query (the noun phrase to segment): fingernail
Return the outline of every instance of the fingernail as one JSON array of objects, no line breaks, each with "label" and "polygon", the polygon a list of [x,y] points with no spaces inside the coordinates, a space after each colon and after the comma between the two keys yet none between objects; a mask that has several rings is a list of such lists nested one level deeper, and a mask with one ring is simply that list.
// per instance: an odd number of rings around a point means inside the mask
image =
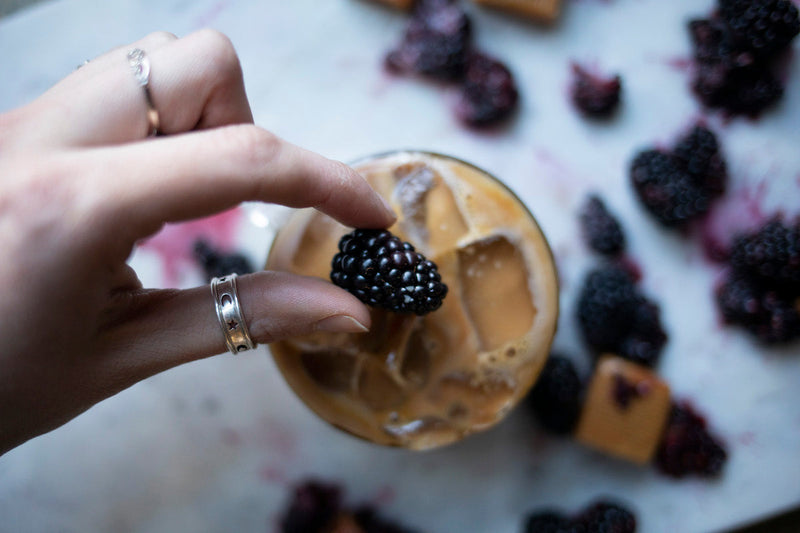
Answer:
[{"label": "fingernail", "polygon": [[332,332],[363,333],[369,331],[367,327],[353,317],[346,315],[334,315],[321,320],[314,324],[314,330]]}]

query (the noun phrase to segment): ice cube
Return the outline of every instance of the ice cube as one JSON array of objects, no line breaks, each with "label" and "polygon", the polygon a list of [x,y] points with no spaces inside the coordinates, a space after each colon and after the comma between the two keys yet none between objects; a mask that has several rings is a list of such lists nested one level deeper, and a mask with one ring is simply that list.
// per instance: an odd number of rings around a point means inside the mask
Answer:
[{"label": "ice cube", "polygon": [[506,236],[496,235],[472,243],[458,250],[460,283],[462,296],[467,313],[478,335],[482,350],[489,351],[502,346],[508,342],[517,340],[526,334],[532,326],[536,311],[533,303],[528,281],[529,275],[522,252]]},{"label": "ice cube", "polygon": [[367,358],[362,361],[358,379],[357,394],[364,402],[368,406],[374,410],[379,411],[396,408],[405,401],[406,393],[387,368],[378,360],[371,358]]},{"label": "ice cube", "polygon": [[453,192],[443,178],[431,167],[422,163],[402,165],[394,172],[398,181],[393,194],[395,203],[399,205],[403,215],[400,226],[410,242],[429,254],[452,247],[469,230]]},{"label": "ice cube", "polygon": [[415,330],[411,335],[407,343],[403,354],[400,371],[402,378],[411,386],[417,388],[423,387],[427,382],[429,377],[431,361],[431,357],[429,351],[422,334],[421,330]]},{"label": "ice cube", "polygon": [[303,367],[311,378],[322,387],[337,392],[345,392],[351,389],[354,381],[354,376],[357,369],[357,359],[350,354],[339,351],[309,351],[300,353],[300,359]]},{"label": "ice cube", "polygon": [[310,216],[305,230],[292,258],[292,271],[301,275],[314,276],[329,280],[332,259],[338,250],[338,237],[346,233],[346,228],[330,217],[319,212],[314,212]]}]

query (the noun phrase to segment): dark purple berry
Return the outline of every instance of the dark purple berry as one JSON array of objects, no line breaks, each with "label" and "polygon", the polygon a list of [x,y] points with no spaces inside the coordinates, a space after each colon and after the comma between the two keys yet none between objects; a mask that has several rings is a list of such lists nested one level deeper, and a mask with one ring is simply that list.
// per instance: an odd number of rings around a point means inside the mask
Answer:
[{"label": "dark purple berry", "polygon": [[667,475],[678,478],[690,475],[696,475],[704,477],[714,477],[720,474],[727,459],[727,453],[720,441],[708,432],[706,420],[695,411],[689,404],[684,402],[673,404],[665,431],[663,435],[657,451],[655,462],[660,471]]},{"label": "dark purple berry", "polygon": [[580,65],[572,64],[573,78],[571,89],[572,101],[579,110],[591,117],[606,117],[612,114],[617,108],[620,101],[621,86],[621,79],[618,75],[606,78],[591,72]]},{"label": "dark purple berry", "polygon": [[686,171],[682,169],[679,160],[671,154],[656,150],[647,150],[637,154],[630,166],[630,178],[634,189],[641,203],[660,223],[668,227],[680,227],[708,211],[711,201],[711,197],[708,191],[698,185],[695,179]]},{"label": "dark purple berry", "polygon": [[797,304],[797,296],[767,288],[750,278],[738,273],[735,273],[717,289],[716,296],[717,304],[726,323],[743,327],[753,334],[761,341],[768,344],[786,343],[800,337],[800,311]]},{"label": "dark purple berry", "polygon": [[656,366],[662,350],[668,339],[667,335],[662,326],[659,306],[643,297],[638,305],[634,314],[634,318],[630,331],[620,343],[617,351],[618,355],[633,362],[650,367]]},{"label": "dark purple berry", "polygon": [[474,52],[469,55],[464,78],[461,83],[458,100],[455,108],[455,112],[459,119],[469,126],[478,127],[490,126],[504,121],[512,115],[517,108],[519,97],[517,88],[512,73],[503,63],[483,53]]},{"label": "dark purple berry", "polygon": [[627,271],[617,266],[605,266],[588,273],[578,299],[578,322],[584,338],[589,346],[598,353],[609,352],[616,352],[620,344],[628,335],[631,330],[636,311],[641,302],[641,297],[638,292],[633,279]]},{"label": "dark purple berry", "polygon": [[717,196],[724,192],[727,182],[727,167],[715,134],[705,126],[697,125],[686,135],[679,139],[674,150],[674,154],[681,166],[689,175],[693,177],[697,185],[708,192],[710,196]]},{"label": "dark purple berry", "polygon": [[563,356],[555,355],[550,355],[536,383],[529,396],[528,403],[534,415],[542,427],[557,434],[567,434],[571,432],[577,421],[582,403],[584,385],[571,361]]},{"label": "dark purple berry", "polygon": [[341,510],[341,490],[338,486],[313,480],[309,480],[297,486],[294,490],[293,497],[281,521],[281,533],[324,533],[325,529]]},{"label": "dark purple berry", "polygon": [[590,506],[573,519],[574,531],[585,533],[635,533],[636,529],[636,519],[632,512],[621,505],[617,503],[605,501],[598,501]]},{"label": "dark purple berry", "polygon": [[573,533],[570,521],[567,517],[554,510],[541,510],[532,513],[527,516],[525,520],[524,533]]},{"label": "dark purple berry", "polygon": [[449,80],[459,79],[464,73],[471,41],[471,22],[458,0],[417,0],[402,42],[398,48],[387,55],[386,60],[387,67],[396,72],[414,72],[440,79]]},{"label": "dark purple berry", "polygon": [[730,29],[737,42],[742,46],[760,56],[767,56],[786,49],[794,38],[800,33],[800,15],[796,6],[790,0],[719,0],[720,11],[721,17]]},{"label": "dark purple berry", "polygon": [[597,252],[604,255],[613,256],[622,252],[625,246],[625,238],[621,226],[617,220],[607,209],[603,201],[597,195],[591,195],[582,208],[579,216],[582,230],[585,239],[590,247]]},{"label": "dark purple berry", "polygon": [[426,314],[439,308],[449,289],[443,282],[435,264],[416,251],[411,244],[402,241],[387,230],[367,229],[357,229],[342,237],[339,243],[339,251],[332,260],[331,280],[334,284],[347,290],[366,304],[402,313]]},{"label": "dark purple berry", "polygon": [[730,113],[756,116],[779,100],[783,94],[783,87],[775,75],[773,63],[761,60],[750,51],[742,48],[735,42],[728,27],[718,19],[690,21],[689,28],[694,47],[696,66],[692,83],[692,88],[704,105],[713,108],[721,108]]},{"label": "dark purple berry", "polygon": [[356,510],[353,514],[354,519],[357,524],[363,531],[363,533],[415,533],[410,529],[408,529],[379,515],[376,509],[371,506],[363,506]]},{"label": "dark purple berry", "polygon": [[735,270],[753,278],[765,285],[779,289],[787,294],[800,295],[800,219],[793,225],[786,224],[778,218],[773,218],[754,233],[737,236],[734,240],[730,254],[730,263]]},{"label": "dark purple berry", "polygon": [[247,257],[239,253],[224,253],[217,249],[212,248],[205,240],[198,240],[194,246],[194,255],[199,264],[203,268],[206,277],[206,281],[210,281],[213,277],[221,277],[233,273],[240,274],[246,274],[254,271],[252,266]]}]

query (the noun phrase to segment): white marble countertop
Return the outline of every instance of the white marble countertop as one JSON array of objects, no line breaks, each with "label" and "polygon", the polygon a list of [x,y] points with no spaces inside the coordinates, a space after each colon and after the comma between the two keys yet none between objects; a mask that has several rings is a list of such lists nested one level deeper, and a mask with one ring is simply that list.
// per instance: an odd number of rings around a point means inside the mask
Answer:
[{"label": "white marble countertop", "polygon": [[[574,511],[601,495],[626,501],[638,516],[642,532],[722,530],[800,504],[800,345],[766,350],[737,329],[721,328],[710,294],[719,269],[704,259],[698,241],[661,230],[641,211],[628,185],[626,167],[637,148],[668,141],[702,115],[688,88],[688,74],[678,66],[690,52],[685,20],[709,13],[713,0],[572,0],[556,27],[546,28],[475,9],[476,42],[514,70],[522,93],[521,113],[509,128],[487,135],[459,127],[448,108],[449,90],[419,80],[388,77],[381,67],[383,54],[400,38],[406,17],[363,0],[121,0],[110,2],[67,0],[41,4],[0,21],[1,111],[29,101],[86,59],[160,29],[183,35],[208,26],[228,33],[239,52],[256,122],[292,141],[335,158],[350,160],[374,152],[411,147],[439,151],[466,159],[503,178],[534,211],[554,247],[563,280],[562,315],[555,346],[586,363],[585,351],[576,334],[572,305],[579,280],[593,260],[579,239],[575,212],[588,190],[599,190],[627,228],[631,252],[644,269],[643,289],[661,303],[670,338],[658,369],[679,397],[692,399],[727,443],[731,457],[720,480],[673,480],[595,453],[573,442],[543,435],[518,411],[495,429],[445,449],[423,454],[376,447],[336,432],[309,412],[280,379],[265,349],[242,357],[221,356],[177,368],[132,387],[52,433],[33,440],[0,458],[0,532],[272,532],[291,483],[310,475],[343,483],[352,501],[379,501],[383,512],[427,533],[519,533],[524,512],[549,504]],[[753,196],[762,210],[800,212],[800,55],[794,54],[784,102],[758,121],[708,118],[724,146],[731,172],[731,198]],[[611,123],[587,123],[567,103],[565,89],[571,59],[593,62],[624,77],[623,111]],[[191,286],[202,281],[192,264],[177,262],[166,277],[164,259],[153,246],[137,253],[132,260],[145,284]],[[265,259],[271,229],[257,227],[258,216],[237,217],[231,238],[258,263]],[[169,230],[185,237],[205,230],[209,224]],[[251,206],[238,214],[273,214]]]}]

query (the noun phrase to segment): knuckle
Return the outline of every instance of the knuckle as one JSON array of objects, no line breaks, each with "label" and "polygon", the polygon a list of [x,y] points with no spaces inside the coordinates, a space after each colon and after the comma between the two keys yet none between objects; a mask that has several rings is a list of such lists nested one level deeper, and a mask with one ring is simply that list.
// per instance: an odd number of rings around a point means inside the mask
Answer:
[{"label": "knuckle", "polygon": [[233,44],[229,37],[219,31],[211,29],[206,29],[198,31],[197,38],[202,45],[202,51],[206,58],[207,64],[211,67],[211,71],[217,76],[221,74],[227,78],[233,75],[237,76],[241,76],[241,67],[239,59]]},{"label": "knuckle", "polygon": [[237,125],[224,128],[221,133],[233,157],[242,162],[249,171],[248,175],[260,171],[265,167],[269,166],[275,159],[280,150],[281,142],[278,137],[264,129],[253,125]]},{"label": "knuckle", "polygon": [[143,39],[143,43],[150,47],[153,47],[163,45],[169,43],[178,39],[177,36],[172,33],[165,31],[156,31],[149,34]]}]

